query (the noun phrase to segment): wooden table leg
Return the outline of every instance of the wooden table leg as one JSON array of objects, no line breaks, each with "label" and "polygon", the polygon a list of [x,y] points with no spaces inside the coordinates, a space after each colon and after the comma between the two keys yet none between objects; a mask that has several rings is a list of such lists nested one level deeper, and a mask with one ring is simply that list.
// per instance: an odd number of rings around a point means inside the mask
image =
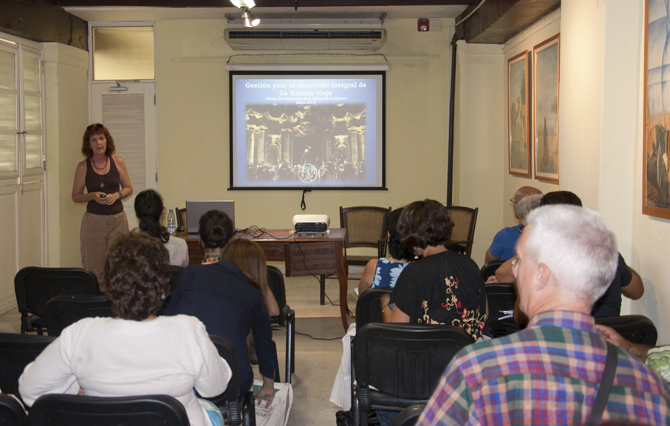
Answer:
[{"label": "wooden table leg", "polygon": [[340,288],[340,308],[343,326],[346,333],[348,326],[347,316],[349,312],[347,301],[348,285],[347,275],[344,267],[346,267],[343,254],[343,246],[342,242],[337,242],[336,246],[337,256],[337,272]]}]

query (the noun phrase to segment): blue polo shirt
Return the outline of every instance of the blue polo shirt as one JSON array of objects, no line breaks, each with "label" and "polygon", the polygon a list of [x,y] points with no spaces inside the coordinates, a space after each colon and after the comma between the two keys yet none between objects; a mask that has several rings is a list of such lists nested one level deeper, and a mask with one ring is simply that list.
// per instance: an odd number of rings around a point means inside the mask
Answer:
[{"label": "blue polo shirt", "polygon": [[498,257],[504,261],[508,260],[515,256],[515,246],[518,239],[520,238],[522,225],[516,225],[518,226],[504,228],[496,234],[490,247],[489,251],[494,257]]}]

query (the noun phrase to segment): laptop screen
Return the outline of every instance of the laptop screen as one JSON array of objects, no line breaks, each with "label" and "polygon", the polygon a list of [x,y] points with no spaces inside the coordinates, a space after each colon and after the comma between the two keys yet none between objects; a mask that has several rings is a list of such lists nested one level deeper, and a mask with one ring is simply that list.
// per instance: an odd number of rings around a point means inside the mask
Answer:
[{"label": "laptop screen", "polygon": [[208,211],[214,209],[219,210],[227,214],[233,223],[234,226],[235,222],[234,209],[234,201],[230,200],[224,201],[186,201],[187,219],[187,233],[198,233],[199,221],[201,216]]}]

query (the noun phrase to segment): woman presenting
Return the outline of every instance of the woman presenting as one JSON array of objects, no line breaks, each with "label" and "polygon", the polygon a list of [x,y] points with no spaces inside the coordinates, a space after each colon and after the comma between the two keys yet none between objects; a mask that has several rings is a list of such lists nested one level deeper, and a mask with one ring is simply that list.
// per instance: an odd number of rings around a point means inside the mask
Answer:
[{"label": "woman presenting", "polygon": [[93,272],[101,283],[106,255],[113,237],[122,232],[130,232],[121,199],[132,195],[132,187],[124,161],[119,157],[113,155],[115,148],[113,139],[105,125],[97,123],[88,126],[83,136],[82,153],[88,158],[77,165],[73,185],[72,198],[75,203],[87,203],[87,210],[82,220],[80,235],[82,265]]}]

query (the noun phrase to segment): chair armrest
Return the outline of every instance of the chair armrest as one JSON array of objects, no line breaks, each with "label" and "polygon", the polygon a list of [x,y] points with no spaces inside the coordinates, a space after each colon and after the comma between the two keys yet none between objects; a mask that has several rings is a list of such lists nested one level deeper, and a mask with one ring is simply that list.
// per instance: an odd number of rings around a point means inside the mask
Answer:
[{"label": "chair armrest", "polygon": [[285,305],[282,310],[282,311],[278,317],[280,326],[285,327],[287,322],[288,317],[292,311],[290,307],[291,306]]}]

